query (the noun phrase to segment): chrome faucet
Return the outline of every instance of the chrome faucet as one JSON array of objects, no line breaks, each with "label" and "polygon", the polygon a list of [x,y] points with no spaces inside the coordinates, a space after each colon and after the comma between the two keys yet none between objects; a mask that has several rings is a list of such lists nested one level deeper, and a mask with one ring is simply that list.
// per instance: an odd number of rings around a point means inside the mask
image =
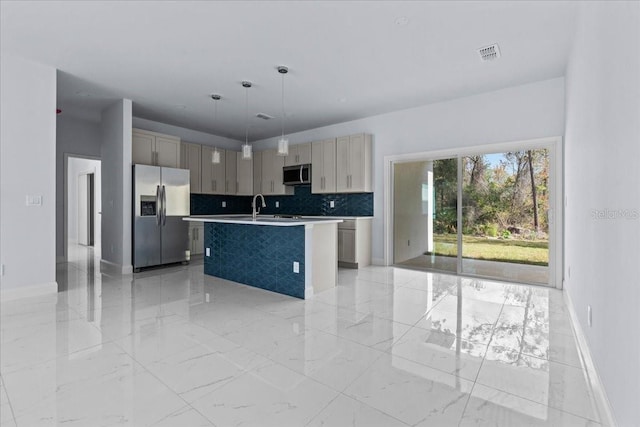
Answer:
[{"label": "chrome faucet", "polygon": [[266,207],[266,204],[263,195],[259,193],[260,194],[256,194],[253,198],[252,207],[252,216],[253,220],[256,220],[256,217],[260,210],[260,206],[256,207],[256,202],[258,197],[260,197],[262,201],[261,207]]}]

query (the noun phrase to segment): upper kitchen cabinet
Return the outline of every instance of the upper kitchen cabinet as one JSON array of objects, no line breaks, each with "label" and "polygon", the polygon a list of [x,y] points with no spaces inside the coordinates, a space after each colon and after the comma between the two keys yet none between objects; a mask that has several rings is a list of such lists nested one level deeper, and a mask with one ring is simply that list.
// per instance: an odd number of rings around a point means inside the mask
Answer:
[{"label": "upper kitchen cabinet", "polygon": [[190,189],[191,193],[201,193],[201,166],[202,146],[199,144],[189,143],[183,141],[181,145],[180,164],[180,168],[190,170]]},{"label": "upper kitchen cabinet", "polygon": [[237,194],[238,181],[237,180],[237,152],[228,150],[225,150],[225,168],[226,166],[225,175],[225,194],[233,195]]},{"label": "upper kitchen cabinet", "polygon": [[236,168],[237,178],[236,187],[238,195],[253,195],[254,187],[254,162],[257,158],[247,159],[242,159],[242,152],[236,152]]},{"label": "upper kitchen cabinet", "polygon": [[311,143],[302,143],[304,144],[289,145],[289,154],[285,158],[285,162],[284,166],[292,166],[297,165],[310,164],[312,160],[312,150]]},{"label": "upper kitchen cabinet", "polygon": [[137,129],[133,129],[132,138],[132,160],[134,164],[139,164],[178,168],[180,167],[180,158],[181,146],[179,138],[154,132]]},{"label": "upper kitchen cabinet", "polygon": [[312,143],[312,193],[336,193],[336,138],[325,140]]},{"label": "upper kitchen cabinet", "polygon": [[254,194],[262,193],[262,152],[254,152],[252,157],[253,167],[253,190]]},{"label": "upper kitchen cabinet", "polygon": [[225,150],[217,150],[220,155],[220,163],[213,163],[213,152],[216,150],[212,147],[202,145],[201,170],[201,192],[205,194],[225,194],[227,185],[226,168],[226,154]]},{"label": "upper kitchen cabinet", "polygon": [[361,133],[353,135],[337,138],[336,147],[337,158],[336,177],[336,189],[338,193],[357,192],[372,192],[372,139],[371,135]]},{"label": "upper kitchen cabinet", "polygon": [[262,172],[261,193],[265,195],[286,195],[293,194],[293,187],[283,185],[283,177],[284,157],[277,155],[277,150],[273,149],[274,150],[266,150],[261,152],[262,156]]}]

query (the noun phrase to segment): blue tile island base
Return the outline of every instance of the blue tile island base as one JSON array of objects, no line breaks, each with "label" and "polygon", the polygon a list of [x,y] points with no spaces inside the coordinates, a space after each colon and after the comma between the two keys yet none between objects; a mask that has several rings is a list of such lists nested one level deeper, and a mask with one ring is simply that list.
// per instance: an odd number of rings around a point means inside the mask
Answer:
[{"label": "blue tile island base", "polygon": [[[302,224],[294,226],[280,226],[211,222],[204,222],[205,246],[204,273],[213,276],[303,299],[311,297],[315,293],[335,286],[337,279],[337,223],[324,223]],[[298,272],[294,272],[294,263],[298,263]],[[205,253],[209,248],[209,256]]]}]

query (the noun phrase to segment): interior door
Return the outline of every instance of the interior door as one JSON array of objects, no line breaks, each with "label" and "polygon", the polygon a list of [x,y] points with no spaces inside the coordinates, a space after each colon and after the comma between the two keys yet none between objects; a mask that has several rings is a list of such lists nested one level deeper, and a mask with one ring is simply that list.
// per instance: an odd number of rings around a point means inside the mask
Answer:
[{"label": "interior door", "polygon": [[77,224],[78,228],[78,243],[87,246],[93,246],[94,242],[93,234],[94,230],[94,174],[92,173],[78,175],[78,220]]}]

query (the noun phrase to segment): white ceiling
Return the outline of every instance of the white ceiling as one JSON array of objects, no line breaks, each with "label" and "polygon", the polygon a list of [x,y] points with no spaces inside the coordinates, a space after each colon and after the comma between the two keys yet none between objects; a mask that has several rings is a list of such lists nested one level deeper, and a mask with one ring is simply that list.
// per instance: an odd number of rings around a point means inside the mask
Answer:
[{"label": "white ceiling", "polygon": [[[263,112],[277,118],[267,122],[254,117],[250,121],[250,141],[275,136],[280,132],[281,78],[275,66],[288,65],[291,72],[285,76],[286,129],[289,133],[449,99],[564,75],[577,11],[577,2],[499,2],[300,1],[296,2],[256,1],[243,2],[169,1],[1,1],[1,50],[59,68],[58,103],[64,114],[91,116],[117,98],[132,98],[135,116],[242,140],[245,136],[245,94],[240,81],[251,80],[255,86],[249,90],[250,115]],[[503,58],[489,63],[481,62],[475,49],[498,42]],[[216,121],[210,93],[221,93]],[[407,25],[397,25],[398,18],[408,18]]]}]

